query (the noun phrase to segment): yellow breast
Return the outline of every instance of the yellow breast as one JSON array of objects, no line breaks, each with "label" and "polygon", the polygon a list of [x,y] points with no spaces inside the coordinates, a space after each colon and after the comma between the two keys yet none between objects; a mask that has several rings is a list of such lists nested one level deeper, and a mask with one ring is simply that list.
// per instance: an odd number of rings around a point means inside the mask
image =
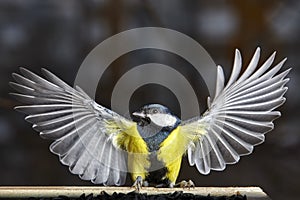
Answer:
[{"label": "yellow breast", "polygon": [[185,153],[190,141],[189,138],[180,131],[181,127],[182,126],[178,126],[177,128],[173,130],[167,138],[161,143],[160,148],[157,155],[158,159],[165,163],[166,167],[168,171],[166,175],[166,179],[167,177],[174,185],[178,176],[181,164],[182,157]]},{"label": "yellow breast", "polygon": [[116,142],[120,147],[128,152],[128,170],[131,174],[133,180],[135,180],[137,176],[141,176],[144,180],[148,173],[148,171],[147,171],[150,166],[149,157],[149,153],[148,148],[145,142],[139,134],[136,126],[134,126],[129,129],[117,135]]}]

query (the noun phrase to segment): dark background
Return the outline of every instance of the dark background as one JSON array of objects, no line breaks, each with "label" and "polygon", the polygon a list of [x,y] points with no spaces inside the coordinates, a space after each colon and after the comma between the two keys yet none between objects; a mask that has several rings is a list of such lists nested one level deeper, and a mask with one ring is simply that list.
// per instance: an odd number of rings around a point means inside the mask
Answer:
[{"label": "dark background", "polygon": [[[222,65],[228,78],[233,60],[234,49],[239,48],[243,54],[244,63],[248,63],[257,46],[262,47],[262,60],[266,59],[273,51],[277,51],[276,63],[285,57],[289,58],[284,68],[294,67],[290,74],[289,90],[286,95],[288,101],[278,110],[282,111],[282,117],[275,121],[275,130],[266,135],[266,141],[263,145],[257,146],[250,156],[242,157],[238,164],[229,166],[222,172],[213,172],[206,176],[200,175],[196,169],[183,164],[179,179],[193,179],[197,186],[260,186],[274,199],[299,199],[300,177],[300,161],[299,106],[300,94],[298,89],[300,72],[299,68],[300,32],[300,2],[296,0],[283,1],[235,0],[221,0],[215,1],[191,0],[187,1],[169,0],[162,1],[154,0],[140,1],[136,0],[120,1],[88,0],[82,1],[68,0],[64,1],[56,0],[0,0],[0,120],[0,185],[92,185],[87,181],[82,181],[76,176],[68,172],[68,168],[60,164],[57,157],[48,151],[50,141],[42,140],[23,119],[23,115],[12,110],[17,103],[7,95],[10,90],[7,83],[12,80],[11,73],[18,71],[18,66],[24,66],[38,73],[41,67],[45,67],[56,74],[71,85],[75,78],[77,70],[88,53],[103,40],[123,30],[146,26],[156,26],[174,29],[190,36],[200,43],[210,54],[217,64]],[[117,79],[123,63],[138,60],[142,63],[146,61],[157,62],[160,52],[153,53],[153,60],[144,57],[145,52],[140,54],[124,56],[112,64],[110,76],[105,79],[105,89],[97,93],[97,101],[108,107],[113,84]],[[135,95],[138,100],[132,100],[133,104],[149,101],[148,97],[142,90],[151,90],[148,96],[155,94],[155,89],[161,93],[166,92],[161,98],[168,99],[172,108],[176,108],[178,103],[166,88],[153,86],[145,86]],[[175,55],[162,54],[165,60],[169,60],[171,64],[177,59]],[[193,76],[189,74],[189,80],[194,83]],[[206,98],[207,91],[203,91],[203,99]]]}]

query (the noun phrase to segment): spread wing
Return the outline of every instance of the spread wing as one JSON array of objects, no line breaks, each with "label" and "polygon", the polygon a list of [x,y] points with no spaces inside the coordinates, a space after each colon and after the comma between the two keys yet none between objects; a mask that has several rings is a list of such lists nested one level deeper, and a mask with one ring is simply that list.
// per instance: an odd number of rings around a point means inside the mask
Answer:
[{"label": "spread wing", "polygon": [[271,67],[275,56],[275,51],[271,56],[259,69],[255,71],[260,57],[260,50],[258,47],[250,63],[244,73],[239,77],[242,65],[240,52],[236,49],[234,64],[232,73],[226,86],[224,86],[224,76],[222,68],[218,65],[218,69],[215,98],[211,101],[208,97],[208,109],[202,116],[183,122],[181,126],[181,132],[187,135],[191,138],[188,148],[188,159],[191,166],[195,165],[200,173],[204,174],[208,174],[211,169],[220,171],[225,169],[226,164],[232,164],[239,161],[240,156],[250,154],[253,150],[253,146],[264,142],[264,134],[274,129],[273,120],[280,116],[280,112],[274,110],[284,103],[285,99],[283,96],[287,90],[285,86],[289,79],[285,78],[290,69],[278,74],[286,59],[282,60],[277,66]]},{"label": "spread wing", "polygon": [[19,93],[11,93],[14,97],[27,105],[18,106],[14,108],[27,114],[26,120],[33,124],[33,128],[40,133],[43,138],[55,140],[50,147],[51,152],[58,155],[61,162],[65,165],[67,165],[72,173],[77,174],[84,180],[91,180],[92,182],[107,185],[121,185],[125,183],[127,168],[127,153],[120,148],[120,144],[116,144],[116,137],[130,129],[136,131],[136,123],[126,119],[114,112],[98,104],[94,101],[79,87],[73,88],[68,85],[46,69],[42,69],[45,79],[35,74],[24,68],[20,68],[21,75],[14,73],[13,77],[15,81],[9,84]]}]

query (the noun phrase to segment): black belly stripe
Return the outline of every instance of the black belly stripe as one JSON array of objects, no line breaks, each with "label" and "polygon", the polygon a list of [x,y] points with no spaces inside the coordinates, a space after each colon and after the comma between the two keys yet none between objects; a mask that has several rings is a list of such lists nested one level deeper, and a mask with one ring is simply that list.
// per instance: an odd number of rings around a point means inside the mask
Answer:
[{"label": "black belly stripe", "polygon": [[146,179],[150,184],[163,184],[168,185],[170,181],[168,179],[164,178],[166,175],[168,171],[164,163],[158,160],[156,152],[160,149],[160,145],[170,134],[177,126],[179,124],[177,124],[173,127],[166,127],[161,129],[161,131],[154,135],[149,137],[145,137],[143,138],[147,145],[151,153],[149,158],[151,165],[149,169],[148,170],[149,173]]},{"label": "black belly stripe", "polygon": [[170,132],[164,131],[162,131],[158,133],[157,134],[147,138],[143,138],[147,145],[151,153],[149,157],[149,158],[151,165],[149,169],[148,170],[149,173],[146,179],[150,184],[158,184],[162,183],[162,180],[165,176],[167,172],[167,167],[166,169],[165,164],[157,159],[157,155],[156,153],[159,149],[161,143],[168,137],[169,133]]},{"label": "black belly stripe", "polygon": [[163,176],[164,178],[167,172],[167,168],[165,167],[159,169],[154,171],[150,171],[147,177],[146,176],[146,181],[147,181],[151,184],[158,184],[165,183],[167,185],[169,181],[170,180],[164,179],[163,180]]}]

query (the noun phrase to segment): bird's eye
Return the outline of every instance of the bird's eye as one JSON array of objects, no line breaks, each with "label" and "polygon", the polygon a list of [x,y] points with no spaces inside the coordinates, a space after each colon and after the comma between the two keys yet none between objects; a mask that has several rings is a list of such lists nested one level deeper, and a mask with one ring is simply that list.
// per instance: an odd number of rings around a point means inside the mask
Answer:
[{"label": "bird's eye", "polygon": [[158,113],[158,111],[159,110],[155,109],[153,111],[154,114]]}]

